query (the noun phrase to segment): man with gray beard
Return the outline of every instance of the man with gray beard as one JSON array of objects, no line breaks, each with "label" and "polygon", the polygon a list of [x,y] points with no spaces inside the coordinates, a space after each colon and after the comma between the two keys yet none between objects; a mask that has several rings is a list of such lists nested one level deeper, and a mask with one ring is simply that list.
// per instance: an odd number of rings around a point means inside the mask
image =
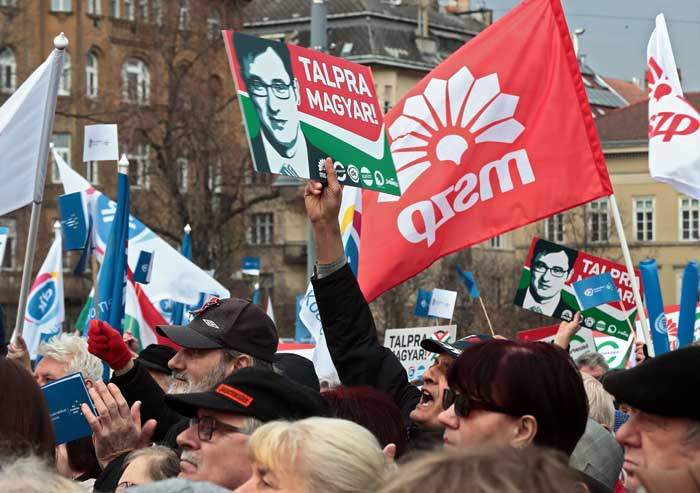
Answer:
[{"label": "man with gray beard", "polygon": [[[160,335],[182,347],[167,364],[172,371],[168,387],[168,394],[178,394],[209,391],[226,377],[242,368],[249,367],[272,369],[273,357],[278,345],[278,337],[274,323],[261,308],[247,300],[233,298],[222,300],[214,298],[201,308],[187,326],[161,326],[157,328]],[[164,442],[173,448],[177,447],[175,439],[189,425],[185,418],[168,407],[164,402],[165,393],[149,374],[145,367],[126,355],[128,351],[119,333],[103,321],[92,321],[88,335],[90,351],[110,365],[115,370],[111,382],[116,384],[130,406],[137,401],[141,402],[141,423],[153,418],[158,422],[153,441]]]}]

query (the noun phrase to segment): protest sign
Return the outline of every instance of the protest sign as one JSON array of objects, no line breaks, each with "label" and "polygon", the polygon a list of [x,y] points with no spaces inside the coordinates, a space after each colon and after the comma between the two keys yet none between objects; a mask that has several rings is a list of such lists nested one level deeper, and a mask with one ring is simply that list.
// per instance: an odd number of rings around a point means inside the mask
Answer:
[{"label": "protest sign", "polygon": [[324,179],[323,164],[326,157],[332,157],[340,184],[371,189],[394,195],[400,195],[398,180],[386,136],[383,118],[370,68],[299,46],[246,35],[231,31],[224,31],[224,37],[233,78],[236,86],[249,144],[256,171],[274,173],[303,178]]},{"label": "protest sign", "polygon": [[80,408],[83,403],[87,403],[93,414],[98,415],[90,398],[81,373],[75,373],[44,385],[42,388],[54,429],[56,444],[58,445],[92,435],[92,431]]},{"label": "protest sign", "polygon": [[438,289],[437,288],[433,290],[428,311],[428,315],[446,319],[452,319],[456,301],[457,292],[448,290]]},{"label": "protest sign", "polygon": [[[678,349],[678,328],[680,313],[680,305],[669,305],[664,307],[664,312],[667,324],[669,345],[671,350]],[[700,339],[700,303],[698,303],[696,307],[694,326],[694,333],[693,340],[696,341]],[[639,317],[637,317],[635,321],[635,328],[638,340],[644,340]]]},{"label": "protest sign", "polygon": [[98,125],[90,125],[84,127],[84,144],[83,161],[85,162],[90,161],[119,160],[118,145],[118,130],[116,124],[100,124]]},{"label": "protest sign", "polygon": [[[595,352],[596,348],[594,342],[593,331],[580,331],[570,339],[570,343],[569,352],[574,360],[586,353],[591,352]],[[538,341],[542,342],[553,343],[558,329],[558,325],[549,326],[521,331],[517,333],[518,339],[525,341]]]},{"label": "protest sign", "polygon": [[606,360],[610,369],[625,369],[629,358],[629,354],[633,347],[633,336],[625,340],[612,336],[608,336],[598,332],[593,332],[594,336],[595,350],[602,355]]},{"label": "protest sign", "polygon": [[619,293],[610,273],[606,273],[584,279],[573,283],[574,289],[580,305],[584,311],[585,310],[608,303],[619,301]]},{"label": "protest sign", "polygon": [[384,339],[384,346],[392,350],[407,372],[409,380],[413,381],[422,377],[423,372],[431,365],[437,354],[424,350],[420,344],[422,340],[429,338],[445,342],[454,342],[456,338],[456,324],[447,326],[440,326],[393,329],[386,329]]},{"label": "protest sign", "polygon": [[260,275],[260,256],[252,257],[247,257],[243,257],[242,266],[242,273],[247,275],[258,276]]},{"label": "protest sign", "polygon": [[[629,338],[631,332],[630,325],[637,313],[630,279],[624,266],[611,261],[534,237],[523,268],[514,303],[526,309],[566,321],[571,321],[577,311],[582,311],[581,321],[583,326],[625,340]],[[583,311],[574,291],[572,283],[607,272],[610,274],[617,289],[620,301],[605,304]],[[641,291],[640,275],[637,270],[637,281]]]}]

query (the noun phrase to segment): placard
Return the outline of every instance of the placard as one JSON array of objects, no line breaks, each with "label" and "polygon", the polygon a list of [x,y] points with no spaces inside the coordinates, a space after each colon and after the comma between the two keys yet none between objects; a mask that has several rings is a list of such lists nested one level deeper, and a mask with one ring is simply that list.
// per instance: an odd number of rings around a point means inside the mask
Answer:
[{"label": "placard", "polygon": [[116,161],[119,159],[118,144],[118,129],[116,124],[100,124],[96,125],[84,126],[84,147],[83,162],[94,161]]},{"label": "placard", "polygon": [[[596,348],[593,335],[594,331],[582,330],[571,338],[569,348],[569,353],[574,360],[586,353],[595,352]],[[553,343],[558,329],[558,325],[549,326],[521,331],[517,333],[518,339],[525,341],[538,341],[542,342]]]},{"label": "placard", "polygon": [[[629,338],[631,331],[630,326],[636,315],[636,307],[631,282],[625,266],[587,253],[560,245],[535,237],[532,242],[529,252],[524,264],[514,303],[528,310],[570,322],[577,311],[582,311],[582,326],[625,340]],[[583,311],[575,294],[572,284],[583,279],[601,274],[609,271],[619,293],[620,302],[609,303]],[[642,286],[640,272],[636,271],[637,280],[641,292]]]},{"label": "placard", "polygon": [[223,32],[233,78],[236,86],[251,153],[256,171],[273,173],[302,178],[326,179],[323,164],[326,157],[332,157],[340,184],[371,189],[400,196],[399,185],[370,68],[296,45],[251,36],[231,31]]},{"label": "placard", "polygon": [[431,338],[437,340],[452,343],[456,340],[456,324],[447,326],[439,326],[393,329],[386,329],[384,339],[384,346],[392,350],[407,372],[409,380],[413,381],[421,378],[425,370],[431,365],[438,355],[423,349],[420,344],[423,339]]}]

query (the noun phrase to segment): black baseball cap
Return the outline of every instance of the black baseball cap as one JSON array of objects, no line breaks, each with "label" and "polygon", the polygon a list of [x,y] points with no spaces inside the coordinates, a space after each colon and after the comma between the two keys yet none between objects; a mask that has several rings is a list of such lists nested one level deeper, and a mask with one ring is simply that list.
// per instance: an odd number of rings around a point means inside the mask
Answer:
[{"label": "black baseball cap", "polygon": [[158,333],[187,349],[232,349],[272,363],[278,344],[277,330],[274,323],[262,308],[248,300],[236,298],[224,299],[213,298],[206,303],[186,326],[174,325],[156,327]]},{"label": "black baseball cap", "polygon": [[136,359],[140,364],[150,370],[156,371],[167,374],[171,374],[171,370],[168,366],[168,361],[175,356],[176,352],[172,347],[159,344],[151,344],[141,351]]},{"label": "black baseball cap", "polygon": [[271,370],[251,367],[247,367],[237,371],[227,377],[211,391],[186,394],[166,394],[165,400],[169,407],[184,416],[193,417],[199,408],[253,417],[264,422],[282,419],[296,420],[314,416],[330,416],[329,406],[319,393],[286,377]]},{"label": "black baseball cap", "polygon": [[276,353],[274,356],[274,363],[275,369],[292,380],[307,387],[318,392],[320,391],[320,382],[312,362],[306,358],[294,353]]},{"label": "black baseball cap", "polygon": [[452,344],[434,339],[425,339],[421,341],[421,347],[430,352],[441,354],[446,354],[454,358],[458,358],[462,352],[464,350],[477,344],[494,339],[491,335],[485,334],[472,334],[458,340]]}]

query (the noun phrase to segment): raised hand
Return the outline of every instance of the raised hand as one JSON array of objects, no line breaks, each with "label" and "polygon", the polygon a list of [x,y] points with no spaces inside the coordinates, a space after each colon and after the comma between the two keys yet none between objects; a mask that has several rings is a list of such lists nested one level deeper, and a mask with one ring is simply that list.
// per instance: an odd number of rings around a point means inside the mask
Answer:
[{"label": "raised hand", "polygon": [[121,334],[106,322],[99,320],[91,320],[89,325],[88,334],[88,351],[105,362],[114,370],[120,370],[124,368],[131,362],[132,354],[123,339]]},{"label": "raised hand", "polygon": [[27,346],[25,341],[21,335],[18,335],[13,343],[8,346],[8,351],[7,358],[15,361],[25,368],[31,373],[32,372],[31,363]]},{"label": "raised hand", "polygon": [[86,403],[80,407],[93,432],[93,441],[98,462],[103,469],[113,460],[123,454],[149,445],[156,427],[156,421],[152,419],[148,421],[142,426],[140,412],[141,402],[137,401],[130,408],[117,386],[111,383],[106,385],[102,382],[97,382],[89,391],[91,398],[98,413],[98,417],[94,415]]},{"label": "raised hand", "polygon": [[328,182],[326,186],[317,181],[311,180],[307,182],[304,194],[304,199],[308,217],[312,224],[314,237],[316,245],[317,260],[319,264],[329,264],[343,258],[344,254],[338,218],[342,197],[342,189],[340,185],[331,159],[327,158],[324,164]]},{"label": "raised hand", "polygon": [[568,350],[571,340],[581,327],[581,313],[577,312],[571,322],[562,322],[555,336],[554,343],[563,349]]}]

